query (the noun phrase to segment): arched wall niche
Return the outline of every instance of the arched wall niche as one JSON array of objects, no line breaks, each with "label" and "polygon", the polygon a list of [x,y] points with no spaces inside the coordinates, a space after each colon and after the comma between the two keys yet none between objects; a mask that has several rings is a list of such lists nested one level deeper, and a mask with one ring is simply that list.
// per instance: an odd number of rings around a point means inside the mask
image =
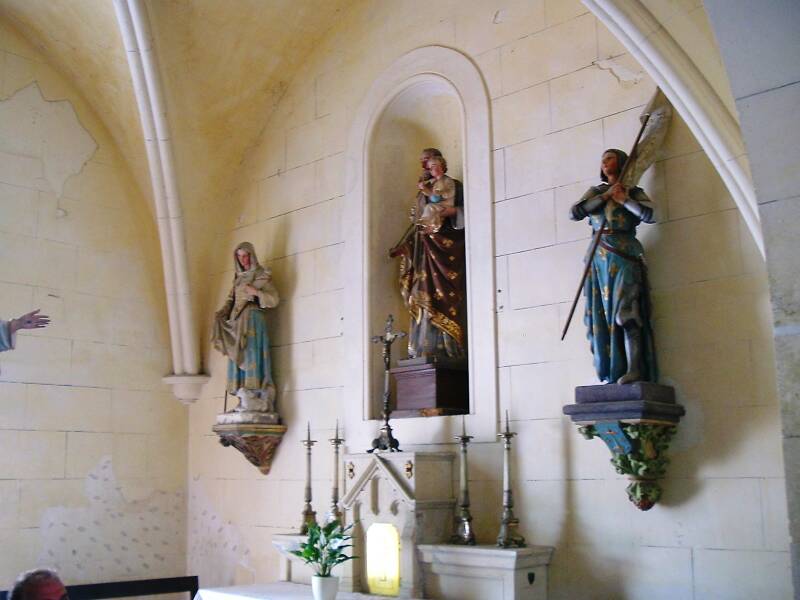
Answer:
[{"label": "arched wall niche", "polygon": [[[418,155],[423,146],[439,143],[452,166],[452,175],[464,182],[467,258],[467,298],[469,330],[470,411],[467,421],[471,434],[482,440],[495,440],[498,420],[493,205],[489,95],[478,68],[463,54],[441,46],[427,46],[402,55],[375,80],[355,114],[349,134],[346,155],[346,206],[345,243],[347,265],[345,287],[345,336],[348,348],[346,420],[350,439],[369,440],[376,436],[379,400],[377,378],[380,348],[370,343],[371,336],[382,331],[388,308],[396,318],[397,328],[407,330],[407,314],[398,295],[394,298],[377,290],[397,290],[397,265],[386,256],[389,248],[403,233],[419,170]],[[404,419],[395,423],[395,432],[402,444],[448,443],[457,424],[452,417]],[[432,106],[431,115],[406,118],[427,98]],[[395,342],[392,355],[403,358],[406,352],[403,342]],[[409,152],[406,144],[416,144],[429,134],[435,139]],[[447,123],[436,123],[435,118],[448,110]],[[385,137],[393,131],[402,137],[391,142]]]},{"label": "arched wall niche", "polygon": [[[387,249],[404,234],[409,224],[409,213],[416,196],[416,184],[420,169],[420,149],[436,146],[448,160],[448,175],[463,181],[463,119],[461,104],[456,91],[447,81],[436,75],[427,74],[415,77],[385,106],[372,129],[368,167],[369,191],[367,195],[369,221],[366,228],[369,250],[366,255],[369,331],[381,331],[388,313],[395,316],[397,326],[408,330],[408,315],[399,292],[398,277],[398,260],[387,257]],[[383,386],[383,361],[378,353],[372,352],[369,356],[371,400],[381,399]],[[393,355],[397,358],[406,358],[407,346],[405,339],[394,344]]]}]

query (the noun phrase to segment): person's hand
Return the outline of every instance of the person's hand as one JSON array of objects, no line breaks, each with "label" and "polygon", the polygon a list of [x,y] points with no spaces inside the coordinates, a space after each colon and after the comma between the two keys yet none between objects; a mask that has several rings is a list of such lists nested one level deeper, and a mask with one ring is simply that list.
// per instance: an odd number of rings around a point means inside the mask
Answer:
[{"label": "person's hand", "polygon": [[20,329],[33,329],[46,327],[50,322],[50,318],[46,315],[38,314],[41,309],[37,309],[10,321],[9,327],[12,334]]},{"label": "person's hand", "polygon": [[617,183],[612,186],[610,190],[611,194],[611,199],[618,204],[623,205],[627,198],[627,189],[621,184]]},{"label": "person's hand", "polygon": [[247,294],[251,296],[255,296],[258,294],[258,290],[250,284],[246,284],[248,285],[245,285],[245,290]]}]

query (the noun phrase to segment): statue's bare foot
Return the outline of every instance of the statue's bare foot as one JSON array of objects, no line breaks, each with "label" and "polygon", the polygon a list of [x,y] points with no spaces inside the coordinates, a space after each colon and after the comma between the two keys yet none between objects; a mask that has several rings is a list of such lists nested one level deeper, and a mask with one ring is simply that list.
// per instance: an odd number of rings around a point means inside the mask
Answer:
[{"label": "statue's bare foot", "polygon": [[617,383],[622,385],[636,382],[641,380],[641,374],[637,371],[633,371],[635,372],[630,372],[620,377],[617,381]]}]

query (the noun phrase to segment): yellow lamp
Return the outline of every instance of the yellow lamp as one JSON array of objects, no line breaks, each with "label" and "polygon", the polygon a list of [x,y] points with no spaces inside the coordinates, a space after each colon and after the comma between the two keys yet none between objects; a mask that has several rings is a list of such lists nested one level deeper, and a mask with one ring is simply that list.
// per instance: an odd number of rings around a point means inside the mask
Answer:
[{"label": "yellow lamp", "polygon": [[384,523],[374,523],[368,528],[366,536],[366,560],[368,587],[370,593],[389,596],[398,596],[400,584],[399,565],[399,554],[400,548],[398,531],[393,525]]}]

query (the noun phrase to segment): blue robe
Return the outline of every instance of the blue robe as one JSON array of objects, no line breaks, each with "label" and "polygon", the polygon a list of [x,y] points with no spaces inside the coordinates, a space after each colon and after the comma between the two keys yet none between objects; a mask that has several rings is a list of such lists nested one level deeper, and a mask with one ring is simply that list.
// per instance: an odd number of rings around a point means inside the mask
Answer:
[{"label": "blue robe", "polygon": [[241,388],[252,390],[265,390],[273,387],[270,351],[270,343],[266,318],[266,311],[258,307],[257,303],[251,303],[244,310],[240,318],[245,320],[244,338],[241,343],[243,347],[243,360],[239,366],[234,360],[228,360],[227,383],[227,389],[229,393],[234,394]]},{"label": "blue robe", "polygon": [[[279,300],[279,295],[273,283],[270,269],[261,267],[257,259],[253,245],[243,241],[234,251],[235,274],[233,285],[225,303],[215,315],[212,334],[212,342],[215,348],[229,358],[226,390],[234,395],[241,389],[259,393],[270,400],[275,398],[275,387],[273,382],[269,347],[270,343],[265,309],[277,307]],[[236,256],[236,251],[245,250],[250,255],[251,267],[245,271]],[[246,291],[249,285],[256,289],[255,296]]]},{"label": "blue robe", "polygon": [[[623,206],[611,201],[588,215],[576,209],[580,204],[608,190],[608,183],[590,188],[572,212],[573,218],[588,217],[594,233],[598,231],[605,213],[608,219],[603,233],[584,286],[585,308],[584,320],[598,378],[602,381],[614,383],[628,370],[623,323],[634,321],[642,328],[642,366],[641,380],[655,382],[658,376],[651,322],[651,307],[643,247],[635,237],[636,229],[642,219]],[[648,202],[648,198],[640,188],[632,188],[628,194],[632,199],[642,203]],[[652,222],[652,209],[645,207],[646,221]]]},{"label": "blue robe", "polygon": [[16,334],[11,334],[10,329],[10,322],[0,320],[0,351],[4,351],[14,349],[15,345],[15,340]]}]

